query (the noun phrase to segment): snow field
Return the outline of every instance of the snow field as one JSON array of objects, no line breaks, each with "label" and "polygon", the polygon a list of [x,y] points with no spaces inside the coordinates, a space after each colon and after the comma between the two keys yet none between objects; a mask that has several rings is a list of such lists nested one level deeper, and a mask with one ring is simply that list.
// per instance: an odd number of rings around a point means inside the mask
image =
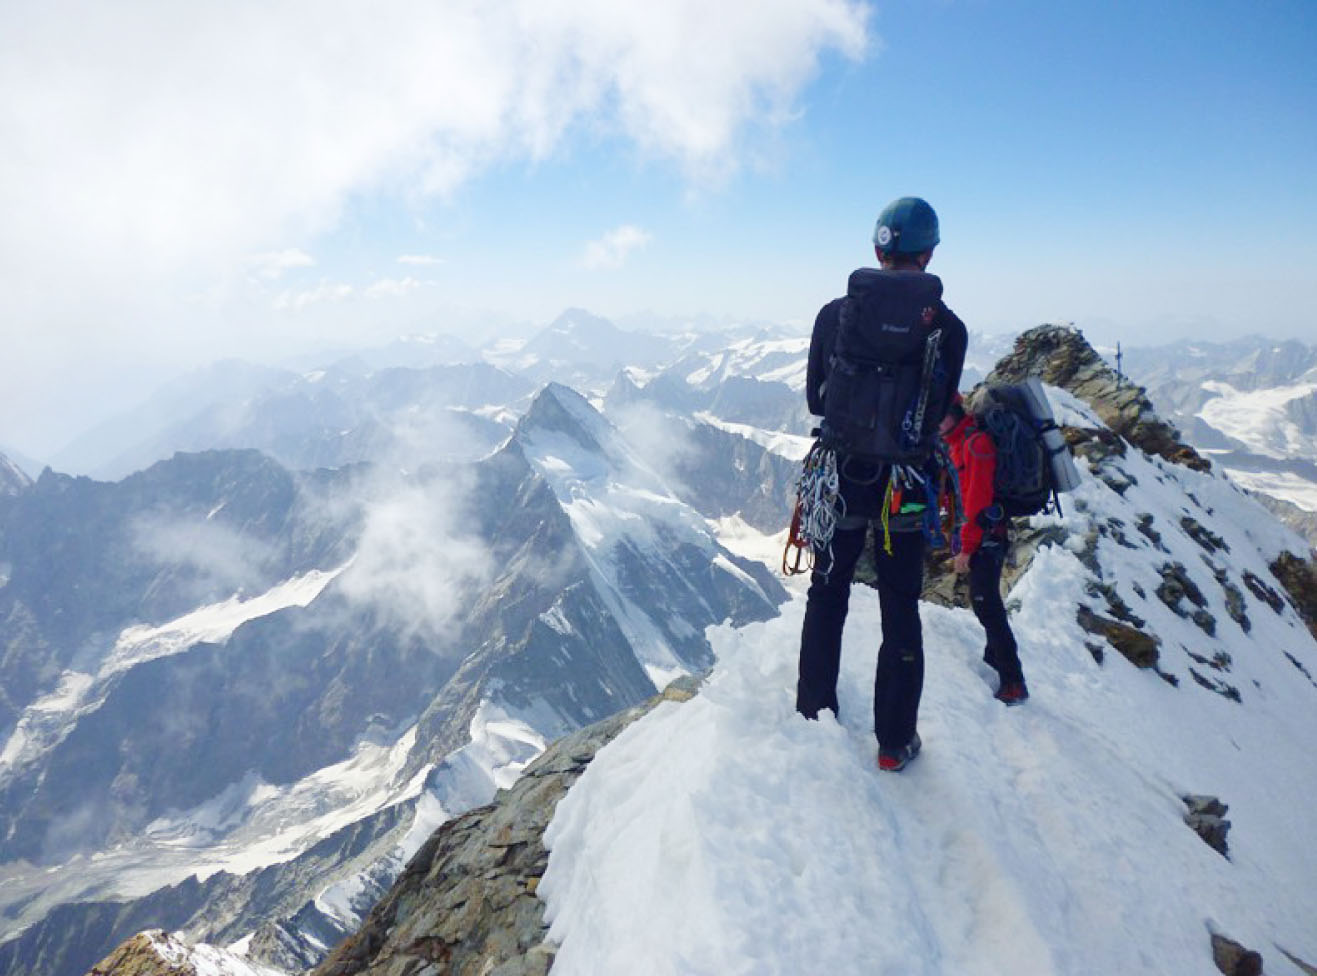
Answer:
[{"label": "snow field", "polygon": [[1310,397],[1317,389],[1317,383],[1301,383],[1244,392],[1222,381],[1203,382],[1203,389],[1217,395],[1205,402],[1197,415],[1206,422],[1229,437],[1242,442],[1258,453],[1278,458],[1297,457],[1311,457],[1316,443],[1285,412],[1292,401]]},{"label": "snow field", "polygon": [[1251,491],[1260,492],[1291,503],[1309,512],[1317,512],[1317,484],[1299,475],[1286,472],[1269,472],[1247,471],[1234,468],[1225,469],[1232,480]]},{"label": "snow field", "polygon": [[722,420],[707,411],[700,411],[693,415],[695,419],[716,428],[742,437],[755,443],[771,452],[791,460],[800,461],[804,459],[814,442],[813,438],[776,431],[770,431],[747,425]]},{"label": "snow field", "polygon": [[[604,749],[560,806],[545,840],[553,853],[541,890],[553,938],[562,942],[555,973],[596,973],[1081,974],[1107,972],[1188,973],[1207,971],[1209,923],[1268,954],[1268,972],[1288,972],[1271,942],[1313,958],[1311,859],[1312,824],[1236,822],[1234,863],[1222,859],[1184,826],[1174,770],[1186,754],[1219,752],[1220,743],[1163,720],[1177,695],[1201,705],[1210,693],[1173,688],[1117,659],[1100,671],[1082,647],[1050,647],[1031,637],[1022,647],[1035,698],[1011,711],[992,700],[976,622],[967,612],[924,608],[928,671],[921,721],[924,754],[899,776],[878,773],[869,704],[878,620],[877,596],[857,587],[844,646],[840,724],[827,716],[812,724],[793,713],[795,661],[803,601],[795,599],[780,619],[739,631],[715,630],[720,664],[703,693],[685,706],[663,706]],[[1239,804],[1242,786],[1208,780],[1201,785]],[[1311,769],[1300,784],[1285,800],[1314,795]],[[1269,763],[1261,785],[1265,794],[1281,778]]]}]

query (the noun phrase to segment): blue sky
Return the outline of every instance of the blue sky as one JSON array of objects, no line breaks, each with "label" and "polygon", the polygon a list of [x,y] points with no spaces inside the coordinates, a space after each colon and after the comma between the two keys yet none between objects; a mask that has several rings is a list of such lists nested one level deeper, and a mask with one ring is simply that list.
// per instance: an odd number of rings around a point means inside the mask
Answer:
[{"label": "blue sky", "polygon": [[872,261],[868,238],[878,209],[896,195],[923,194],[941,213],[944,242],[934,261],[950,302],[972,327],[998,332],[1052,319],[1074,320],[1099,340],[1148,345],[1188,335],[1222,339],[1254,331],[1310,339],[1316,336],[1317,3],[1291,2],[1111,3],[807,0],[723,3],[715,19],[701,2],[396,0],[370,9],[329,11],[306,0],[181,6],[130,0],[111,8],[78,0],[10,3],[0,15],[0,139],[20,149],[0,162],[0,268],[5,356],[0,366],[0,441],[37,453],[76,431],[88,409],[70,406],[89,391],[106,410],[172,371],[225,355],[272,361],[305,347],[383,341],[401,332],[452,330],[471,337],[541,325],[572,304],[627,322],[642,314],[808,323],[853,267]]},{"label": "blue sky", "polygon": [[[1111,337],[1143,338],[1149,324],[1182,335],[1186,323],[1208,323],[1223,337],[1254,330],[1316,335],[1309,270],[1317,257],[1317,194],[1311,174],[1317,151],[1317,4],[1021,4],[945,2],[878,5],[871,23],[876,44],[860,62],[826,53],[817,78],[799,93],[795,121],[771,133],[757,132],[743,167],[725,182],[693,185],[677,168],[641,154],[624,139],[582,131],[545,161],[512,161],[485,172],[449,201],[430,203],[408,221],[386,207],[348,234],[345,272],[373,247],[377,274],[400,247],[446,257],[431,277],[464,297],[541,321],[569,303],[618,316],[642,310],[807,321],[853,265],[869,260],[867,234],[881,204],[902,193],[924,194],[941,211],[945,243],[935,265],[967,319],[995,330],[1024,326],[1046,316],[1081,320]],[[578,266],[583,243],[624,222],[651,235],[621,268],[599,274]],[[538,287],[498,299],[508,268]],[[1211,294],[1231,278],[1266,295]]]}]

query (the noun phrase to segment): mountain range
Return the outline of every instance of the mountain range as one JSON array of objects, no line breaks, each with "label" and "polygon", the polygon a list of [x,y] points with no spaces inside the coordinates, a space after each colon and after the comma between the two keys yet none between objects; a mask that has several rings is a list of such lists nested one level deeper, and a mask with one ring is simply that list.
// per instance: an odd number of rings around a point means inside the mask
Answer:
[{"label": "mountain range", "polygon": [[[769,569],[812,423],[801,402],[808,340],[755,327],[720,336],[640,336],[573,309],[529,343],[501,347],[491,363],[449,362],[470,353],[414,341],[315,370],[275,371],[228,363],[162,394],[138,415],[110,423],[74,454],[99,446],[108,481],[0,467],[0,940],[0,972],[78,975],[125,939],[152,927],[186,934],[134,943],[149,958],[212,942],[207,965],[295,972],[314,965],[358,928],[441,827],[475,815],[555,741],[640,703],[682,675],[710,673],[728,711],[688,747],[691,756],[755,746],[732,735],[743,725],[780,742],[753,711],[787,687],[799,605]],[[1153,414],[1093,361],[1084,375],[1137,415],[1129,426],[1045,374],[1088,469],[1077,512],[1032,521],[1016,572],[1015,611],[1058,689],[1093,661],[1099,678],[1150,709],[1169,707],[1205,742],[1235,738],[1251,761],[1263,732],[1317,745],[1304,717],[1317,666],[1301,617],[1305,545],[1218,474],[1185,470],[1170,452],[1141,439]],[[1289,465],[1306,442],[1304,412],[1285,413],[1301,439],[1278,441],[1283,423],[1227,423],[1210,407],[1306,384],[1299,350],[1266,356],[1242,346],[1228,354],[1125,355],[1124,367],[1232,480],[1247,453]],[[1131,719],[1113,754],[1162,782],[1191,765],[1209,782],[1182,786],[1225,793],[1248,817],[1292,757],[1285,751],[1253,777],[1208,761]],[[644,759],[697,797],[707,774],[748,810],[766,796],[791,807],[788,784],[745,777],[735,764],[688,769],[654,743]],[[1245,901],[1226,902],[1241,933],[1317,957],[1279,913],[1270,930]],[[1274,839],[1255,851],[1286,885],[1306,868],[1306,856]],[[949,607],[938,620],[955,668],[972,649],[972,626]],[[1014,343],[974,337],[966,383],[986,376]],[[665,859],[652,875],[716,918],[704,894],[667,874]],[[993,785],[977,779],[956,804],[1002,803]],[[988,873],[992,885],[1061,884],[1054,876]],[[1163,764],[1140,765],[1138,734],[1169,750]],[[886,801],[857,812],[920,829]],[[748,837],[757,829],[728,804],[709,807]],[[1046,622],[1047,606],[1081,607],[1072,627]],[[1125,650],[1153,646],[1153,661],[1122,670]],[[1040,763],[1038,773],[1076,782],[1079,771]],[[1215,416],[1226,446],[1193,432]],[[1098,695],[1085,699],[1082,722],[1097,723]],[[1088,877],[1085,899],[1116,896]],[[1089,751],[1101,737],[1089,723],[1078,741]],[[1038,832],[1041,806],[1016,810]],[[822,768],[855,776],[836,754]],[[669,802],[629,785],[657,811]],[[921,949],[950,952],[942,934]],[[1022,760],[1009,775],[1035,774]]]},{"label": "mountain range", "polygon": [[[1,855],[9,866],[3,909],[8,926],[39,924],[0,949],[6,972],[71,972],[88,966],[107,945],[79,946],[39,922],[54,906],[82,903],[85,918],[104,915],[100,902],[223,870],[233,873],[287,862],[302,882],[302,903],[314,902],[345,871],[342,863],[311,874],[295,858],[362,819],[407,802],[411,810],[365,828],[355,845],[379,847],[387,832],[406,854],[406,830],[483,801],[504,774],[551,739],[651,695],[659,683],[712,664],[704,629],[721,621],[763,619],[785,596],[768,571],[720,547],[701,516],[674,496],[605,419],[576,392],[550,384],[536,396],[500,449],[473,463],[435,464],[401,475],[362,465],[297,474],[253,450],[180,454],[115,484],[48,473],[0,503],[0,562],[11,568],[0,598],[5,631]],[[188,918],[209,935],[258,921],[235,907],[216,913],[212,903]],[[289,951],[303,953],[334,913],[320,910]],[[52,940],[64,947],[56,960],[46,952]]]}]

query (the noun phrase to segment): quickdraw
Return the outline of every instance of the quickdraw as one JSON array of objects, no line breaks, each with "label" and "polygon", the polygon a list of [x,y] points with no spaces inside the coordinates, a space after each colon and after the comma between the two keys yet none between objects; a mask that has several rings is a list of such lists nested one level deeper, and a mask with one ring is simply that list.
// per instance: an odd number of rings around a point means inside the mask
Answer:
[{"label": "quickdraw", "polygon": [[801,473],[796,484],[796,501],[783,555],[782,568],[784,575],[790,576],[812,571],[819,554],[826,552],[831,561],[831,542],[844,507],[839,495],[840,482],[836,451],[821,440],[817,440],[804,459]]}]

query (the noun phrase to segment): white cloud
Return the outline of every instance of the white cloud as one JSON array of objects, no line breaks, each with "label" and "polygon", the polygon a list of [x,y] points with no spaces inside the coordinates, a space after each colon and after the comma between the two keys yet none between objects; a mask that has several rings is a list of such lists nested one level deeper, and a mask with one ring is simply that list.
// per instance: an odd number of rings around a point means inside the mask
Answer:
[{"label": "white cloud", "polygon": [[297,268],[315,266],[314,258],[297,248],[289,248],[281,251],[263,253],[252,256],[249,263],[259,277],[271,280],[281,277],[285,271]]},{"label": "white cloud", "polygon": [[400,255],[397,259],[398,263],[407,265],[430,266],[440,265],[445,263],[446,259],[438,256],[418,254],[410,254],[408,255]]},{"label": "white cloud", "polygon": [[[103,353],[119,356],[119,371],[148,357],[179,357],[239,335],[258,346],[269,340],[269,323],[244,314],[249,256],[309,242],[338,225],[357,199],[421,206],[430,195],[450,195],[485,168],[543,159],[581,132],[628,141],[644,158],[663,160],[695,182],[727,176],[798,108],[797,98],[828,51],[859,58],[870,43],[865,0],[727,0],[713,18],[704,0],[392,0],[379,4],[324,4],[308,0],[237,0],[229,4],[67,0],[0,4],[0,278],[0,346],[24,355],[0,357],[0,418],[17,432],[45,424],[57,398],[46,396],[54,373],[72,377],[78,356],[105,366]],[[324,303],[343,294],[324,288],[282,296],[281,307]]]},{"label": "white cloud", "polygon": [[367,298],[402,297],[420,287],[422,282],[410,276],[399,279],[388,278],[379,280],[365,289],[364,293]]},{"label": "white cloud", "polygon": [[271,545],[226,523],[179,516],[154,515],[139,517],[130,527],[131,539],[136,552],[154,564],[187,570],[189,583],[198,599],[213,600],[227,597],[246,588],[260,588],[269,582],[269,572],[265,569],[276,561],[277,552]]},{"label": "white cloud", "polygon": [[324,279],[313,288],[297,291],[285,291],[274,300],[273,307],[278,311],[301,311],[311,306],[333,302],[340,302],[355,295],[355,289],[350,284],[333,282]]},{"label": "white cloud", "polygon": [[495,568],[486,545],[470,530],[471,485],[460,469],[445,465],[442,476],[412,477],[401,472],[404,466],[411,468],[463,436],[441,412],[430,411],[394,428],[399,441],[395,460],[379,462],[362,490],[362,535],[352,564],[339,580],[342,591],[352,602],[370,606],[403,630],[435,636],[448,633],[450,623],[469,607],[472,590],[492,577]]},{"label": "white cloud", "polygon": [[856,0],[790,0],[720,3],[717,19],[697,0],[400,0],[382,5],[325,7],[309,0],[196,5],[137,0],[108,4],[53,0],[9,8],[0,31],[0,143],[16,148],[0,157],[1,256],[49,257],[73,244],[130,255],[147,268],[168,271],[195,260],[261,250],[273,237],[312,233],[334,225],[349,193],[369,189],[447,194],[484,166],[508,158],[541,158],[557,147],[572,124],[585,119],[620,132],[650,154],[675,161],[693,175],[734,165],[745,126],[779,124],[791,115],[794,98],[829,47],[859,57],[867,42],[867,9]]},{"label": "white cloud", "polygon": [[600,270],[621,268],[632,251],[647,244],[651,239],[651,234],[633,225],[622,225],[606,233],[599,239],[586,244],[581,264],[588,270]]}]

